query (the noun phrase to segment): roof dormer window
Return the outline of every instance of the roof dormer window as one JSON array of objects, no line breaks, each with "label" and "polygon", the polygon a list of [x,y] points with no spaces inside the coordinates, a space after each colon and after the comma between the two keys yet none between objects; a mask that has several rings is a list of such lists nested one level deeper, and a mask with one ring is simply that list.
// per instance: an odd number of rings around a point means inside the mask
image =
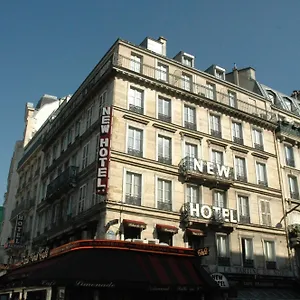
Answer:
[{"label": "roof dormer window", "polygon": [[292,111],[292,101],[289,99],[285,97],[284,100],[286,108],[290,111]]},{"label": "roof dormer window", "polygon": [[219,67],[215,67],[215,76],[216,78],[221,80],[225,80],[225,69]]},{"label": "roof dormer window", "polygon": [[268,90],[268,95],[269,99],[273,105],[275,102],[275,94],[273,92],[269,91]]},{"label": "roof dormer window", "polygon": [[193,67],[193,58],[185,55],[183,55],[182,58],[182,62],[185,66],[192,67]]}]

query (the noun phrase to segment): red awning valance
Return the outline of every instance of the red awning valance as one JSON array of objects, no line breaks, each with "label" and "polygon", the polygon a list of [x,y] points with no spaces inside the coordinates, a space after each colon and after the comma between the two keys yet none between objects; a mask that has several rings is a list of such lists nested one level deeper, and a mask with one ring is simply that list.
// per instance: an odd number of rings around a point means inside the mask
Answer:
[{"label": "red awning valance", "polygon": [[199,237],[202,236],[206,236],[205,232],[201,230],[197,229],[188,228],[187,227],[186,232],[188,235],[199,236]]},{"label": "red awning valance", "polygon": [[141,221],[132,220],[124,219],[123,220],[123,226],[131,227],[136,228],[138,228],[142,230],[146,229],[147,225],[147,224]]},{"label": "red awning valance", "polygon": [[160,231],[166,232],[174,234],[177,234],[178,232],[178,228],[175,226],[160,224],[156,224],[156,229]]}]

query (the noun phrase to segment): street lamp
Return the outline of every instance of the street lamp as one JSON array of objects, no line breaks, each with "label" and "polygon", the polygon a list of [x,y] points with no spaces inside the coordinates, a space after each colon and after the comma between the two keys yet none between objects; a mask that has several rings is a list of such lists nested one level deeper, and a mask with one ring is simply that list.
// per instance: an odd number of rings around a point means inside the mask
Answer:
[{"label": "street lamp", "polygon": [[280,220],[276,225],[276,228],[280,229],[282,228],[282,224],[281,224],[283,220],[284,220],[286,216],[295,210],[300,206],[300,203],[298,204],[294,207],[288,211],[285,212],[283,216]]}]

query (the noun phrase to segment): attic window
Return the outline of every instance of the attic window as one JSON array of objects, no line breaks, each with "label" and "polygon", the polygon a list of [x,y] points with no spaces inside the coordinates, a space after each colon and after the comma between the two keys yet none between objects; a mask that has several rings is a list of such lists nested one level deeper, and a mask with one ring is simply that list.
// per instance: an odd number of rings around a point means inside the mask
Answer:
[{"label": "attic window", "polygon": [[268,92],[268,96],[270,100],[272,103],[273,105],[275,102],[275,96],[273,92],[269,91]]},{"label": "attic window", "polygon": [[193,67],[193,58],[186,55],[183,55],[182,58],[182,63],[185,65],[189,67]]},{"label": "attic window", "polygon": [[292,111],[292,101],[290,99],[286,98],[284,98],[284,100],[286,107],[289,111]]}]

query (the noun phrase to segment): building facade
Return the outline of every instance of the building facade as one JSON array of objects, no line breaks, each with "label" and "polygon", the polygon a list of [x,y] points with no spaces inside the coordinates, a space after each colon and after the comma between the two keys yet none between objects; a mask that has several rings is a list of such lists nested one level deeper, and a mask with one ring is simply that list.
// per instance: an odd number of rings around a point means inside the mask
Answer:
[{"label": "building facade", "polygon": [[[214,64],[204,72],[195,69],[195,59],[193,55],[181,51],[172,59],[167,57],[167,42],[163,37],[156,40],[147,38],[138,46],[123,40],[117,40],[69,100],[62,105],[54,117],[47,120],[31,139],[32,146],[38,141],[34,159],[22,159],[19,165],[20,188],[27,182],[32,192],[23,193],[19,203],[29,203],[24,215],[28,235],[23,235],[27,251],[45,246],[52,248],[79,239],[101,238],[143,241],[196,248],[208,246],[211,254],[202,261],[209,273],[223,273],[233,282],[250,285],[259,277],[273,282],[275,277],[281,280],[292,278],[293,274],[285,227],[277,227],[284,213],[281,176],[275,132],[277,127],[276,113],[269,99],[261,93],[259,83],[247,80],[255,72],[251,68],[226,74],[226,70]],[[30,160],[34,173],[38,170],[35,183],[25,179]],[[15,216],[17,221],[20,215],[19,211]]]}]

